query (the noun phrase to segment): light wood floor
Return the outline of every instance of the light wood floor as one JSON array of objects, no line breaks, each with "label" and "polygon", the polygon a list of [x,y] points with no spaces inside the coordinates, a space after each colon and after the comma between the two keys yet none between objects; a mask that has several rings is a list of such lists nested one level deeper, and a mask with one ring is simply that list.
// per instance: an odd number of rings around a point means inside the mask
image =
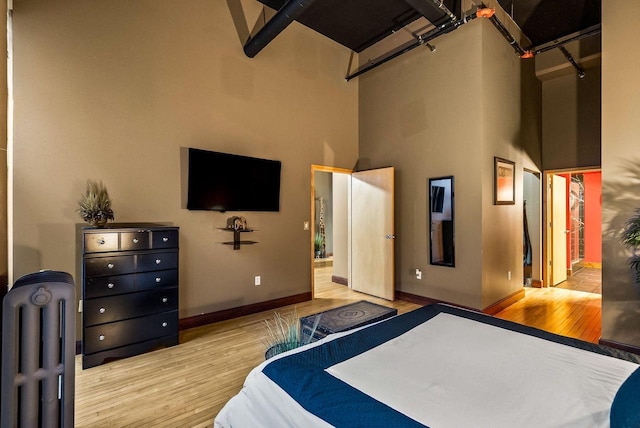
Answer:
[{"label": "light wood floor", "polygon": [[[215,416],[226,402],[239,391],[248,372],[264,359],[263,329],[261,321],[272,316],[272,312],[264,312],[182,332],[180,345],[85,370],[81,370],[80,357],[76,359],[76,427],[210,427]],[[597,340],[600,326],[599,309],[599,296],[567,290],[545,289],[528,289],[525,298],[497,315],[503,318],[590,340]],[[351,292],[347,287],[330,283],[330,268],[320,270],[316,282],[316,299],[295,306],[300,317],[364,299],[394,307],[402,314],[419,306],[403,301],[390,302]],[[576,321],[582,314],[586,314],[586,322]],[[293,308],[280,308],[283,313]]]},{"label": "light wood floor", "polygon": [[550,287],[552,288],[525,288],[526,297],[496,314],[497,317],[510,320],[515,322],[565,336],[576,338],[591,342],[597,343],[601,335],[601,295],[599,294]]}]

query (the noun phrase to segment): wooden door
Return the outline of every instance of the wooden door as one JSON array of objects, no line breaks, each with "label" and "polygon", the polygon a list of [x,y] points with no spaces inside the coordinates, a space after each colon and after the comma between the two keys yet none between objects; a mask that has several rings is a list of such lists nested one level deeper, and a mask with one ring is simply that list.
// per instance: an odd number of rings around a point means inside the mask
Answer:
[{"label": "wooden door", "polygon": [[394,169],[391,167],[380,169],[352,173],[351,210],[351,275],[350,282],[353,290],[390,300],[394,300],[395,289],[394,284]]},{"label": "wooden door", "polygon": [[551,176],[551,184],[550,189],[551,195],[550,199],[551,205],[551,217],[550,232],[551,242],[550,263],[551,273],[550,277],[551,285],[555,286],[567,279],[567,212],[566,208],[567,204],[566,181],[564,177],[555,174]]}]

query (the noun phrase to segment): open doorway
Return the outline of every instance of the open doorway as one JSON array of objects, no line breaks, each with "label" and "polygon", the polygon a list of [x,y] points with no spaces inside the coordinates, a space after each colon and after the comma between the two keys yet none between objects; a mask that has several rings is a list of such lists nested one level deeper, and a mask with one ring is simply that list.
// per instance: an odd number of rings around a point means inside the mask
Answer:
[{"label": "open doorway", "polygon": [[[346,285],[354,291],[387,300],[395,300],[394,269],[394,167],[386,167],[353,172],[346,170],[312,165],[311,208],[312,284],[312,294],[316,298],[315,281],[317,265],[319,269],[331,268],[331,283]],[[330,174],[330,178],[323,175]]]},{"label": "open doorway", "polygon": [[312,291],[314,298],[317,291],[323,291],[315,285],[321,285],[332,284],[344,286],[349,286],[348,278],[349,254],[349,212],[350,170],[313,165],[311,173],[312,184],[311,227],[313,252],[312,269]]},{"label": "open doorway", "polygon": [[548,275],[549,285],[554,287],[601,294],[601,250],[602,244],[601,229],[602,225],[601,214],[601,205],[602,191],[600,170],[583,170],[581,171],[557,171],[547,174],[548,188],[548,229],[547,237],[548,261]]},{"label": "open doorway", "polygon": [[543,285],[542,252],[542,218],[541,173],[524,169],[523,174],[523,229],[524,233],[523,242],[523,283],[525,287],[534,287],[539,288]]}]

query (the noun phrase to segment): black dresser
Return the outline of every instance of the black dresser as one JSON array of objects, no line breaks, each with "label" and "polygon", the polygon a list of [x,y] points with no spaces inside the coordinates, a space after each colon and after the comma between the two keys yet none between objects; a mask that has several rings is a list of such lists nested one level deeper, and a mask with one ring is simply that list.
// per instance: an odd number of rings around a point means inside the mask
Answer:
[{"label": "black dresser", "polygon": [[83,368],[88,368],[117,359],[144,353],[154,349],[178,344],[178,250],[179,232],[177,227],[152,226],[145,227],[108,228],[104,229],[82,228],[82,336]]}]

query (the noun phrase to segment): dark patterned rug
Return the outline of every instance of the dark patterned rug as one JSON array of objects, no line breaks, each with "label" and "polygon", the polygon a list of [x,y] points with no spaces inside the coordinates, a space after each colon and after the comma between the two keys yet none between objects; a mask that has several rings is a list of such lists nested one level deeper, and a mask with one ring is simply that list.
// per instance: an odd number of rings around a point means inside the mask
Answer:
[{"label": "dark patterned rug", "polygon": [[384,306],[364,300],[312,315],[300,318],[302,343],[306,343],[320,339],[329,334],[346,331],[372,323],[397,315],[397,309]]}]

